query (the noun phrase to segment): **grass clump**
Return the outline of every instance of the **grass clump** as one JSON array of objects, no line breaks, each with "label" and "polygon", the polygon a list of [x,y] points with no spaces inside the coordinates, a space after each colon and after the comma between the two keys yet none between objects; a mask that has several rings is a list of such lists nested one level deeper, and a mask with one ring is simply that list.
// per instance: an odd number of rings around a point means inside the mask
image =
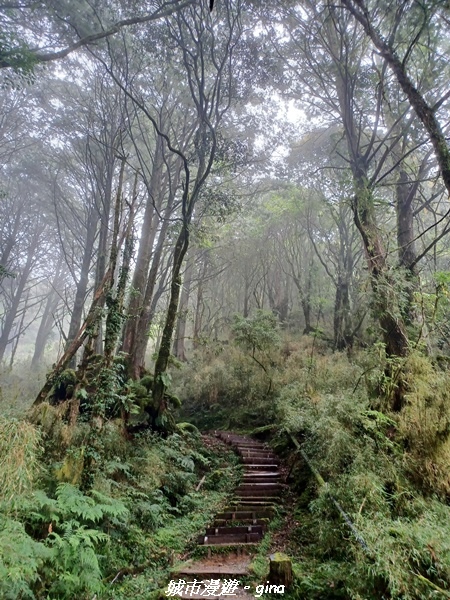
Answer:
[{"label": "grass clump", "polygon": [[39,430],[28,422],[0,417],[0,502],[10,503],[30,491],[40,470],[40,463],[42,455],[41,436]]}]

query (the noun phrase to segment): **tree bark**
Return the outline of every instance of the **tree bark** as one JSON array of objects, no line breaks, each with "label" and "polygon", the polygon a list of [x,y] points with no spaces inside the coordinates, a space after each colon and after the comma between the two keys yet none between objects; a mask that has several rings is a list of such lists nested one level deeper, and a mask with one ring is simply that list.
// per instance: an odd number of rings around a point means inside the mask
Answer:
[{"label": "tree bark", "polygon": [[[11,304],[8,311],[7,311],[0,336],[0,363],[3,359],[7,348],[10,341],[10,337],[17,314],[24,290],[33,266],[36,247],[34,244],[29,249],[26,263],[18,278],[18,284],[14,293]],[[37,243],[37,239],[35,238],[34,242]]]},{"label": "tree bark", "polygon": [[[197,286],[197,292],[195,310],[193,330],[193,345],[194,349],[198,348],[202,334],[203,322],[203,315],[204,305],[203,301],[204,281],[207,269],[207,263],[206,256],[203,256],[203,258]],[[245,298],[244,313],[248,313],[248,297],[246,289]]]},{"label": "tree bark", "polygon": [[[368,173],[369,166],[360,146],[360,137],[358,131],[358,127],[353,110],[353,90],[351,74],[348,68],[348,62],[351,56],[345,56],[345,61],[337,65],[335,78],[337,95],[344,129],[353,181],[354,193],[352,200],[352,209],[354,221],[363,241],[374,299],[374,315],[381,327],[387,355],[391,357],[403,357],[407,355],[409,345],[404,322],[399,311],[397,291],[388,271],[386,256],[376,218],[373,191],[369,182]],[[330,34],[331,43],[338,48],[340,43],[336,36],[336,32],[332,30]]]},{"label": "tree bark", "polygon": [[161,187],[163,160],[162,139],[157,135],[157,139],[151,177],[148,186],[148,193],[135,268],[131,285],[132,292],[129,302],[127,319],[122,338],[122,352],[130,354],[139,334],[140,320],[140,315],[143,307],[151,259],[158,226],[155,210],[160,210],[164,193]]},{"label": "tree bark", "polygon": [[[111,147],[107,149],[107,154],[105,163],[105,178],[102,190],[103,194],[99,194],[101,198],[100,217],[100,225],[96,267],[95,282],[95,289],[97,289],[103,279],[108,261],[108,242],[110,235],[109,225],[111,213],[111,208],[114,172],[115,164],[115,144],[117,141],[114,134],[110,142]],[[95,342],[96,353],[101,354],[103,350],[102,331],[102,321],[99,319],[97,336]]]},{"label": "tree bark", "polygon": [[47,342],[51,332],[55,317],[54,314],[60,301],[58,290],[63,279],[61,271],[62,265],[62,259],[59,260],[57,267],[57,272],[51,286],[52,288],[47,299],[42,317],[40,323],[36,338],[34,352],[31,362],[31,369],[35,368],[41,363]]},{"label": "tree bark", "polygon": [[157,359],[155,366],[153,397],[157,413],[157,418],[165,412],[166,406],[164,396],[167,385],[164,379],[164,374],[166,373],[169,360],[173,332],[175,324],[180,293],[181,283],[180,273],[184,258],[188,248],[189,242],[189,235],[188,224],[184,223],[181,231],[176,242],[173,262],[169,304]]},{"label": "tree bark", "polygon": [[358,173],[357,166],[354,170],[355,194],[352,204],[355,223],[363,240],[374,298],[374,311],[382,330],[387,355],[391,357],[405,357],[408,353],[409,344],[404,322],[399,310],[397,292],[395,285],[388,273],[386,262],[386,254],[379,233],[375,218],[372,192],[367,184],[367,179]]},{"label": "tree bark", "polygon": [[78,332],[81,326],[84,308],[87,292],[94,244],[97,227],[97,221],[93,217],[92,211],[88,216],[88,229],[87,229],[79,280],[76,284],[76,291],[69,327],[66,344],[66,350],[70,347]]},{"label": "tree bark", "polygon": [[192,253],[187,260],[183,284],[183,288],[181,293],[175,337],[173,348],[173,354],[181,361],[186,361],[185,346],[185,341],[188,306],[192,281],[192,275],[194,259],[194,254]]},{"label": "tree bark", "polygon": [[68,365],[89,334],[89,330],[99,318],[98,311],[99,307],[103,305],[109,281],[110,273],[109,268],[99,287],[96,291],[87,316],[83,324],[70,345],[56,364],[43,387],[34,402],[33,406],[44,402],[54,383],[57,377]]},{"label": "tree bark", "polygon": [[270,555],[270,562],[269,575],[268,579],[270,584],[279,585],[284,586],[284,590],[288,589],[292,585],[293,579],[292,562],[286,554],[277,551],[275,554]]},{"label": "tree bark", "polygon": [[409,182],[407,174],[405,170],[401,168],[396,185],[396,193],[397,233],[397,238],[399,261],[399,265],[410,271],[411,275],[415,275],[415,266],[416,255],[414,241],[414,219],[413,202],[414,196],[412,186]]},{"label": "tree bark", "polygon": [[145,291],[143,306],[138,319],[137,318],[136,333],[134,339],[134,343],[131,348],[129,353],[130,375],[135,379],[140,377],[145,364],[145,354],[148,342],[149,332],[152,320],[152,301],[164,247],[166,237],[169,225],[169,219],[172,209],[173,197],[172,195],[167,204],[153,257]]}]

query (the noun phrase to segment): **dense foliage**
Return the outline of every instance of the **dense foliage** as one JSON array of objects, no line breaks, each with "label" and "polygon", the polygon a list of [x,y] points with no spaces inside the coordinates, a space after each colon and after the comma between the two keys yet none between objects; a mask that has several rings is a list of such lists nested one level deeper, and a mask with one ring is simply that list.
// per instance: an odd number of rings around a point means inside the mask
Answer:
[{"label": "dense foliage", "polygon": [[[40,436],[35,427],[13,420],[2,420],[0,438],[6,452],[3,456],[0,523],[0,592],[2,598],[14,600],[21,598],[92,598],[93,593],[104,598],[130,598],[138,591],[157,598],[166,581],[171,564],[193,541],[226,496],[222,490],[230,488],[237,474],[232,469],[235,459],[223,450],[218,452],[204,445],[198,433],[188,433],[188,428],[164,440],[156,436],[141,436],[131,443],[124,440],[118,422],[110,422],[101,433],[97,448],[96,462],[101,461],[90,490],[82,492],[79,487],[87,447],[81,444],[87,430],[74,432],[72,442],[65,451],[57,440],[48,435]],[[146,577],[121,582],[124,575],[144,572]],[[62,456],[64,461],[50,462],[48,456]],[[205,478],[201,490],[195,491],[203,474]]]},{"label": "dense foliage", "polygon": [[[267,395],[265,374],[242,348],[216,345],[198,352],[194,361],[177,375],[185,413],[201,426],[242,427],[268,437],[276,450],[286,458],[294,495],[288,509],[289,531],[287,547],[296,564],[296,586],[290,593],[292,598],[385,598],[408,599],[446,597],[450,588],[449,472],[450,468],[447,437],[449,404],[446,398],[450,382],[448,372],[417,353],[410,354],[406,366],[409,383],[406,408],[400,415],[390,410],[387,398],[393,382],[387,378],[380,348],[355,353],[350,361],[345,353],[334,353],[319,338],[286,339],[277,350],[278,335],[275,331],[271,359],[276,368],[271,393]],[[294,445],[291,436],[296,438],[313,466],[327,483],[322,486]],[[365,546],[360,544],[331,499],[336,500],[350,518]]]},{"label": "dense foliage", "polygon": [[[292,0],[288,1],[216,0],[212,11],[207,0],[25,0],[0,4],[0,595],[5,598],[156,598],[172,561],[184,552],[234,480],[233,458],[203,444],[197,429],[231,428],[265,436],[285,459],[292,491],[278,517],[297,575],[292,597],[414,600],[449,596],[450,412],[450,274],[449,265],[450,121],[448,3],[437,0]],[[267,538],[254,565],[259,577],[265,577]]]}]

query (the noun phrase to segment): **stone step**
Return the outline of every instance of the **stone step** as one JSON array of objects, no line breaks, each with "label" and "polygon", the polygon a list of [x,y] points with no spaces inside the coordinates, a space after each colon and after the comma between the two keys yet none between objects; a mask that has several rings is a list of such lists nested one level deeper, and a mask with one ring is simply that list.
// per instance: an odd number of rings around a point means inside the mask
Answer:
[{"label": "stone step", "polygon": [[237,489],[235,492],[235,498],[239,500],[243,500],[248,501],[253,498],[259,501],[275,501],[279,496],[282,491],[278,489],[270,490],[265,489],[261,490],[254,489],[246,490],[241,490]]},{"label": "stone step", "polygon": [[254,451],[264,451],[271,450],[271,449],[268,445],[262,444],[258,442],[236,442],[238,443],[234,443],[234,445],[237,451],[245,450]]},{"label": "stone step", "polygon": [[277,471],[279,465],[275,462],[272,464],[268,463],[262,464],[258,462],[252,463],[253,462],[251,462],[245,463],[245,473],[247,473],[257,471],[261,471],[261,472],[273,470],[273,471]]},{"label": "stone step", "polygon": [[279,483],[281,479],[280,474],[276,472],[273,474],[260,474],[257,470],[256,472],[243,475],[242,484],[245,485],[255,483]]},{"label": "stone step", "polygon": [[274,455],[274,453],[272,449],[268,447],[260,446],[239,446],[236,448],[239,453],[266,453]]},{"label": "stone step", "polygon": [[224,527],[230,525],[234,522],[238,522],[244,526],[252,525],[250,526],[261,526],[264,532],[266,530],[270,519],[268,517],[262,518],[240,518],[238,521],[230,519],[219,519],[216,517],[214,524],[215,527]]},{"label": "stone step", "polygon": [[251,558],[266,530],[269,520],[274,516],[275,508],[279,503],[279,495],[283,489],[277,458],[269,446],[248,437],[217,431],[216,436],[232,447],[240,456],[244,472],[242,480],[235,492],[235,496],[229,506],[215,516],[213,527],[208,527],[204,533],[198,537],[198,546],[207,550],[207,558],[196,560],[187,567],[174,570],[186,583],[187,589],[174,596],[180,598],[215,598],[223,600],[223,596],[232,596],[233,600],[250,600],[254,597],[242,586],[226,594],[222,591],[214,591],[212,587],[207,585],[203,588],[188,586],[189,582],[208,580],[238,580],[244,575],[248,575]]},{"label": "stone step", "polygon": [[226,512],[238,512],[268,510],[274,510],[274,508],[279,501],[279,498],[273,498],[273,500],[269,501],[267,499],[255,498],[247,498],[243,499],[236,499],[230,506],[225,509]]},{"label": "stone step", "polygon": [[[183,568],[179,569],[172,575],[172,579],[184,579],[188,577],[190,581],[197,579],[201,580],[210,579],[233,579],[248,575],[248,567],[240,567],[230,568],[226,566],[224,567],[219,567],[213,566],[202,569],[201,567],[191,566],[193,567],[187,569]],[[249,566],[251,560],[249,557]]]},{"label": "stone step", "polygon": [[249,441],[237,440],[229,438],[225,440],[226,443],[235,447],[236,449],[247,448],[265,449],[269,447],[259,442],[253,441]]},{"label": "stone step", "polygon": [[249,519],[255,520],[265,518],[272,518],[274,510],[270,507],[263,507],[259,506],[252,510],[248,508],[245,508],[241,510],[226,510],[223,512],[216,515],[215,519],[219,520],[234,521],[238,522],[242,520]]},{"label": "stone step", "polygon": [[264,530],[264,527],[260,525],[255,525],[251,525],[243,526],[228,526],[210,527],[206,529],[206,535],[221,535],[233,533],[239,534],[252,533],[258,533],[262,534]]},{"label": "stone step", "polygon": [[244,441],[239,441],[235,442],[235,444],[237,448],[246,447],[251,448],[255,447],[256,448],[267,449],[271,450],[271,447],[266,443],[255,440],[242,440]]},{"label": "stone step", "polygon": [[[274,469],[272,469],[272,464],[270,469],[265,469],[261,471],[256,471],[253,469],[248,469],[246,468],[242,476],[244,480],[252,477],[269,477],[267,478],[274,477],[282,477],[281,471],[277,471]],[[247,467],[249,465],[244,465]]]},{"label": "stone step", "polygon": [[231,442],[234,443],[237,450],[246,449],[253,450],[251,449],[262,450],[270,450],[269,446],[266,445],[259,442],[253,441],[244,441],[240,442]]},{"label": "stone step", "polygon": [[261,540],[263,536],[263,532],[258,532],[256,533],[231,533],[220,535],[204,535],[198,536],[197,541],[199,545],[225,545],[242,544],[255,543]]},{"label": "stone step", "polygon": [[253,490],[257,491],[266,490],[266,491],[281,490],[282,488],[282,484],[278,482],[268,482],[266,481],[262,482],[257,482],[253,481],[249,482],[242,482],[236,490],[236,493],[240,493],[242,491]]},{"label": "stone step", "polygon": [[219,550],[221,553],[224,549],[228,549],[231,551],[235,551],[239,549],[243,552],[253,551],[257,549],[260,540],[253,542],[240,542],[218,543],[209,543],[201,545],[202,548],[208,548],[208,550]]},{"label": "stone step", "polygon": [[258,511],[264,509],[273,510],[275,505],[279,502],[279,498],[274,498],[273,501],[269,501],[265,498],[257,498],[247,497],[245,498],[235,498],[224,510],[224,512],[237,512],[248,511]]},{"label": "stone step", "polygon": [[243,459],[252,459],[252,462],[257,462],[261,459],[263,462],[267,459],[277,460],[276,456],[274,454],[266,452],[250,452],[252,453],[244,452],[240,452],[241,460],[242,458],[244,463],[246,461]]},{"label": "stone step", "polygon": [[250,456],[243,456],[242,459],[244,465],[249,464],[270,465],[277,465],[278,463],[277,459],[275,458],[268,458],[260,457],[254,458]]},{"label": "stone step", "polygon": [[226,432],[218,432],[216,436],[224,441],[238,445],[264,445],[264,443],[253,439],[249,437],[245,436],[240,436],[236,434],[230,434]]}]

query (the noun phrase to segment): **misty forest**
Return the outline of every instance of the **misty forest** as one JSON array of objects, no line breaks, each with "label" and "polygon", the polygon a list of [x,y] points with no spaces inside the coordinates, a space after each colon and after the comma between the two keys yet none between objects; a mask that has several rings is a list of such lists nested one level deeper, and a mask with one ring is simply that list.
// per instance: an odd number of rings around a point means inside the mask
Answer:
[{"label": "misty forest", "polygon": [[[101,600],[221,597],[282,597],[301,600],[424,600],[450,598],[450,151],[450,8],[447,0],[0,0],[0,598],[6,600]],[[172,581],[197,579],[208,572],[206,588],[181,591]],[[282,596],[262,587],[267,583],[284,583]],[[229,590],[236,579],[250,592]]]}]

